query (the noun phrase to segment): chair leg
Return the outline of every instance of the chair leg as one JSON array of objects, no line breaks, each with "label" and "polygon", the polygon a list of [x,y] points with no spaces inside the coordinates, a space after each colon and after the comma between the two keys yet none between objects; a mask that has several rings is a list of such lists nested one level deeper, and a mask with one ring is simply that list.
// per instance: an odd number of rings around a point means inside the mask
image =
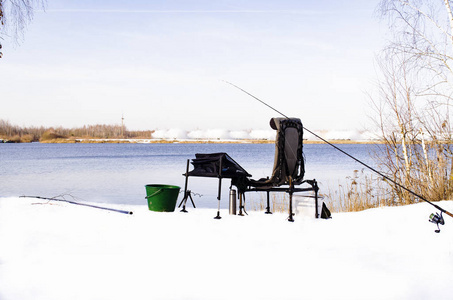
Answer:
[{"label": "chair leg", "polygon": [[191,191],[189,190],[185,190],[183,199],[181,201],[178,207],[178,208],[182,206],[180,205],[183,205],[183,207],[181,211],[182,212],[187,212],[185,213],[189,212],[186,210],[186,206],[187,200],[189,196]]},{"label": "chair leg", "polygon": [[219,178],[218,195],[217,200],[218,198],[218,208],[217,215],[213,218],[216,219],[221,219],[220,213],[220,209],[221,193],[221,180],[222,180],[220,176]]},{"label": "chair leg", "polygon": [[271,192],[267,191],[267,205],[266,209],[265,214],[272,214],[272,212],[270,210],[270,193]]},{"label": "chair leg", "polygon": [[316,179],[312,179],[314,180],[308,180],[304,181],[311,185],[312,189],[315,193],[315,218],[319,218],[320,217],[320,213],[318,207],[318,195],[319,187],[318,187]]},{"label": "chair leg", "polygon": [[316,207],[315,212],[315,218],[319,218],[320,214],[319,215],[318,202],[318,192],[319,191],[315,190],[315,209]]},{"label": "chair leg", "polygon": [[290,222],[294,222],[293,216],[294,214],[293,215],[292,204],[292,200],[293,192],[289,192],[289,197],[290,195],[289,202],[289,214],[288,221]]},{"label": "chair leg", "polygon": [[320,216],[319,210],[318,207],[318,192],[319,188],[315,179],[313,179],[313,183],[312,186],[315,192],[315,218],[319,218]]},{"label": "chair leg", "polygon": [[192,191],[188,190],[188,180],[189,164],[189,160],[190,162],[189,158],[187,161],[185,177],[185,181],[184,196],[178,207],[179,208],[183,203],[183,209],[180,211],[185,213],[189,212],[186,210],[186,204],[189,197],[189,195],[195,208],[195,206],[191,197],[190,195]]},{"label": "chair leg", "polygon": [[245,210],[243,202],[244,193],[239,192],[239,211],[238,215],[240,216],[244,216],[243,211],[244,210]]},{"label": "chair leg", "polygon": [[181,211],[179,212],[183,212],[187,213],[188,211],[186,209],[187,200],[190,199],[192,204],[195,209],[196,207],[194,203],[193,199],[191,195],[191,190],[187,190],[184,192],[184,196],[179,205],[178,208],[182,206],[180,205],[183,205],[183,207]]}]

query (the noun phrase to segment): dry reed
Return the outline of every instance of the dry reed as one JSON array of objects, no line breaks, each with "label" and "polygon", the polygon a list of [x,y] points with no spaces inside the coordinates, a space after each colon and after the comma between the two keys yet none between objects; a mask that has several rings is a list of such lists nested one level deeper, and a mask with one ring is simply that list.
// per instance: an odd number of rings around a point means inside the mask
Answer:
[{"label": "dry reed", "polygon": [[[377,207],[401,205],[401,202],[395,200],[387,183],[380,178],[376,178],[371,175],[364,172],[364,170],[354,170],[353,175],[346,177],[346,181],[340,184],[335,188],[329,187],[326,194],[319,194],[320,201],[324,201],[331,212],[343,212],[360,211]],[[270,204],[272,212],[287,212],[289,207],[289,196],[285,193],[270,193]],[[266,208],[266,193],[259,193],[259,197],[248,197],[247,207],[253,211],[264,211]]]}]

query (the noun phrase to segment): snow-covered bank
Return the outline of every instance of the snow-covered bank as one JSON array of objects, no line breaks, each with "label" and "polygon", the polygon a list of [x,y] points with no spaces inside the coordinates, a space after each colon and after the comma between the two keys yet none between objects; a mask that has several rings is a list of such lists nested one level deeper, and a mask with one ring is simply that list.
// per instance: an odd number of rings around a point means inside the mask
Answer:
[{"label": "snow-covered bank", "polygon": [[[174,129],[165,129],[155,130],[152,135],[152,139],[177,140],[271,140],[275,140],[276,131],[271,129],[261,130],[256,129],[244,130],[238,130],[234,131],[223,129],[195,130],[190,131],[172,128]],[[348,130],[314,130],[314,133],[325,139],[332,140],[370,141],[375,139],[377,135],[368,131]],[[317,138],[308,132],[306,132],[303,137],[309,141],[314,141],[318,140]]]},{"label": "snow-covered bank", "polygon": [[[134,211],[132,216],[64,203],[49,203],[36,199],[12,198],[0,198],[0,300],[53,299],[298,299],[450,299],[453,292],[453,220],[447,216],[439,234],[434,233],[435,226],[427,221],[429,214],[435,210],[425,203],[403,207],[384,208],[355,213],[334,214],[331,220],[296,217],[296,223],[286,222],[286,214],[265,215],[260,212],[249,212],[249,217],[231,216],[222,210],[222,220],[214,220],[215,210],[205,209],[191,209],[189,214],[149,212],[146,206],[113,206]],[[438,203],[447,210],[453,210],[453,200]]]}]

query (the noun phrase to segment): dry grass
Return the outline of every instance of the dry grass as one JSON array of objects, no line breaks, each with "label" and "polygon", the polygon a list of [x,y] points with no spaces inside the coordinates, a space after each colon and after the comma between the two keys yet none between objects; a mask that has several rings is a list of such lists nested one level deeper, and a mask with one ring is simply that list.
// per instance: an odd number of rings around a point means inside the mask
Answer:
[{"label": "dry grass", "polygon": [[60,139],[66,139],[66,136],[61,135],[57,133],[53,130],[49,130],[47,131],[46,131],[41,135],[40,142],[49,142],[54,141],[54,142]]},{"label": "dry grass", "polygon": [[[343,212],[360,211],[377,207],[402,205],[401,202],[395,200],[390,188],[386,182],[381,179],[365,173],[364,170],[355,170],[352,176],[348,176],[345,182],[340,184],[334,188],[329,187],[326,194],[319,194],[320,199],[324,197],[324,201],[331,212]],[[289,196],[285,193],[270,193],[270,204],[272,212],[287,212],[289,207]],[[256,193],[254,197],[248,196],[247,208],[253,211],[264,211],[266,208],[266,193]],[[294,195],[305,195],[303,193]]]},{"label": "dry grass", "polygon": [[[360,211],[373,208],[388,206],[399,206],[407,204],[396,195],[393,187],[383,179],[366,173],[362,170],[354,170],[353,175],[346,177],[346,180],[334,188],[329,187],[326,194],[319,194],[320,198],[324,197],[324,201],[331,212],[347,212]],[[285,193],[271,193],[270,200],[271,211],[276,212],[288,212],[289,196]],[[248,197],[247,208],[254,211],[264,211],[266,208],[266,193],[258,193],[252,197]],[[422,201],[417,198],[416,201]]]},{"label": "dry grass", "polygon": [[353,175],[346,178],[346,182],[342,184],[339,184],[337,189],[333,189],[329,188],[326,198],[326,204],[332,212],[343,212],[360,211],[372,208],[387,206],[391,206],[400,205],[401,203],[394,200],[389,186],[384,180],[365,173],[364,170],[354,170]]},{"label": "dry grass", "polygon": [[[270,208],[272,212],[287,212],[289,207],[289,196],[285,193],[270,193]],[[253,211],[262,211],[266,210],[267,204],[267,198],[266,193],[262,192],[252,194],[248,194],[246,206],[249,209]]]}]

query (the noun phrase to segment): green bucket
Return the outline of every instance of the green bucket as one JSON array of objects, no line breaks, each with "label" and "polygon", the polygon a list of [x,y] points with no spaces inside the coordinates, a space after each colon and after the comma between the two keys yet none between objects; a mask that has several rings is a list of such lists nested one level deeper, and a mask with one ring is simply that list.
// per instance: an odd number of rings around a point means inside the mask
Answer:
[{"label": "green bucket", "polygon": [[145,185],[146,191],[147,196],[145,198],[147,199],[149,210],[153,211],[162,212],[172,212],[175,210],[177,199],[179,194],[180,188],[179,186],[168,185],[158,184],[151,184],[149,185]]}]

